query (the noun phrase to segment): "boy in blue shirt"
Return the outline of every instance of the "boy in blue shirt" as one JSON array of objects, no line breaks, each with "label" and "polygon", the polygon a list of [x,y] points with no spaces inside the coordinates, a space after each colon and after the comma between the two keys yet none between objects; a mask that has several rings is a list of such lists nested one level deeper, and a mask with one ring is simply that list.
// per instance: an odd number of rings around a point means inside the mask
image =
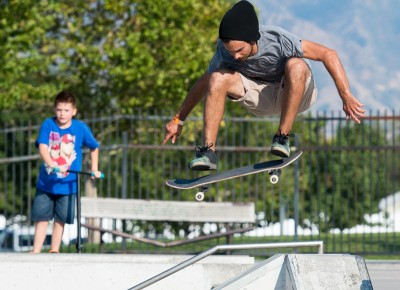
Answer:
[{"label": "boy in blue shirt", "polygon": [[34,246],[32,253],[40,253],[45,239],[49,220],[54,219],[54,225],[50,253],[58,253],[61,243],[65,223],[70,224],[74,224],[75,206],[75,202],[77,190],[76,174],[70,174],[67,170],[81,171],[82,163],[82,146],[90,148],[91,162],[91,167],[93,174],[93,178],[101,178],[101,173],[98,168],[99,145],[88,126],[84,123],[73,118],[77,112],[76,103],[74,95],[66,91],[62,91],[55,97],[54,108],[55,117],[49,118],[42,123],[36,145],[39,149],[40,155],[44,162],[41,167],[37,184],[36,194],[33,202],[32,213],[32,221],[36,221],[35,230]]}]

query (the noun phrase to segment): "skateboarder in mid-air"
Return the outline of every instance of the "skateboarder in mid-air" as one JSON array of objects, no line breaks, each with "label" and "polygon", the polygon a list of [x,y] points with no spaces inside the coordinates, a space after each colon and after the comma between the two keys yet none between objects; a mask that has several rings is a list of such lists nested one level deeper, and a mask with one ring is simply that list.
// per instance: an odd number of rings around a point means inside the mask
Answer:
[{"label": "skateboarder in mid-air", "polygon": [[335,51],[321,45],[301,38],[277,26],[260,26],[253,6],[247,1],[240,1],[233,6],[223,17],[219,27],[219,39],[217,43],[216,51],[209,65],[208,69],[194,84],[180,108],[171,121],[166,124],[166,134],[162,144],[165,144],[170,138],[173,144],[181,134],[184,121],[193,108],[205,97],[204,112],[204,146],[196,146],[196,158],[189,163],[192,170],[211,170],[217,168],[216,141],[220,122],[223,116],[226,96],[231,100],[240,104],[257,116],[280,115],[280,122],[272,141],[271,153],[281,157],[288,157],[290,153],[290,132],[297,114],[303,112],[312,106],[316,100],[317,90],[308,59],[322,62],[334,81],[343,104],[343,109],[347,118],[359,123],[365,112],[362,105],[351,93],[346,74],[338,56]]}]

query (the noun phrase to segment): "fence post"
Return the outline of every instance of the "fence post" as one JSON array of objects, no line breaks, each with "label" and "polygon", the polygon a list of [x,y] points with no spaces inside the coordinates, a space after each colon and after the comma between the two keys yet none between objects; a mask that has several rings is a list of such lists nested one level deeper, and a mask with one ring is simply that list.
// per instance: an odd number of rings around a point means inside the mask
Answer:
[{"label": "fence post", "polygon": [[[95,184],[95,181],[91,178],[86,178],[85,181],[85,196],[92,198],[97,198],[97,188]],[[101,236],[100,232],[96,231],[88,231],[88,237],[87,235],[88,241],[89,243],[100,244]],[[100,227],[100,219],[96,218],[88,218],[86,222],[90,225]]]},{"label": "fence post", "polygon": [[[299,216],[299,165],[299,160],[296,160],[294,164],[294,215],[294,241],[298,241],[298,234]],[[297,149],[298,147],[298,136],[296,133],[295,137],[294,144]]]},{"label": "fence post", "polygon": [[[128,147],[128,135],[126,131],[125,131],[123,132],[122,133],[122,141],[123,145],[122,156],[122,189],[121,187],[122,193],[122,198],[125,199],[127,198],[127,192],[128,172],[127,149]],[[122,245],[122,251],[126,253],[126,240],[127,239],[123,238]],[[126,221],[122,219],[122,228],[123,232],[126,232]]]}]

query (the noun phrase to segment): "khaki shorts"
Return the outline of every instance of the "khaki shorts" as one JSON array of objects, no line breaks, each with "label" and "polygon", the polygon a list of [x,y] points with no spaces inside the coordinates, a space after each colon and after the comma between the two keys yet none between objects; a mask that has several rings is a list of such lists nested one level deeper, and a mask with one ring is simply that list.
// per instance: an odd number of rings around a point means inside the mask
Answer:
[{"label": "khaki shorts", "polygon": [[[256,116],[279,115],[281,114],[283,96],[284,76],[280,83],[264,83],[250,79],[240,74],[245,91],[245,95],[239,99],[234,99],[230,98],[231,101],[239,103],[241,105]],[[311,73],[306,82],[306,88],[298,113],[304,112],[314,104],[317,98],[317,90],[313,76]]]}]

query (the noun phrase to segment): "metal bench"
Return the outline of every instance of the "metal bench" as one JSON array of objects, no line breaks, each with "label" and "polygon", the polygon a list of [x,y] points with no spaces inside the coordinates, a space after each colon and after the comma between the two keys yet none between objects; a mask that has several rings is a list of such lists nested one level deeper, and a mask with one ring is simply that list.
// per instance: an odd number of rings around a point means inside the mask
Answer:
[{"label": "metal bench", "polygon": [[[156,200],[123,199],[109,198],[99,198],[81,197],[81,217],[90,218],[106,218],[126,220],[161,221],[202,223],[222,223],[227,225],[227,230],[223,232],[219,232],[201,236],[191,239],[187,239],[168,242],[164,242],[148,238],[141,237],[120,231],[107,229],[88,223],[81,224],[89,230],[98,231],[102,234],[107,233],[117,236],[162,247],[171,247],[213,238],[226,237],[228,244],[234,233],[242,233],[253,229],[255,221],[255,207],[254,203],[205,202],[170,201]],[[244,224],[244,227],[229,229],[231,224]]]}]

